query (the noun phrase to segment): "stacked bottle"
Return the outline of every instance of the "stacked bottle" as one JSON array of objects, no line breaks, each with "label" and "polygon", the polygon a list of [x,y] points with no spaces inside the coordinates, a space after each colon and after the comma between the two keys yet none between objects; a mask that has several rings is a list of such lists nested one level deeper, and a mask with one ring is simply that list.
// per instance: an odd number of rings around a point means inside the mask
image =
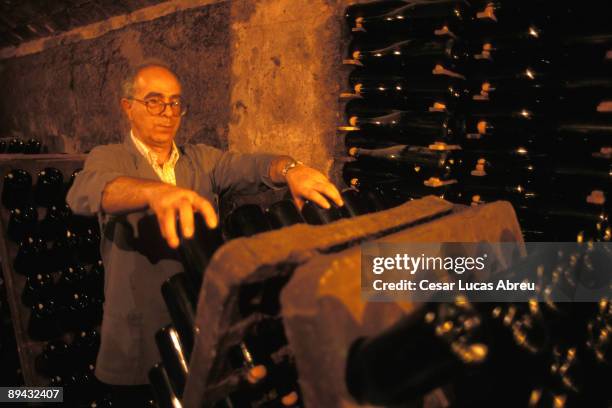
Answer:
[{"label": "stacked bottle", "polygon": [[[464,204],[473,205],[496,200],[508,200],[514,205],[526,240],[542,241],[610,240],[612,236],[608,220],[612,177],[612,33],[601,16],[607,14],[600,6],[552,5],[546,1],[505,0],[466,2],[458,0],[414,1],[381,0],[351,6],[346,9],[346,21],[353,34],[345,64],[356,67],[349,76],[348,90],[340,96],[346,100],[346,123],[339,127],[349,155],[357,160],[345,164],[343,174],[346,184],[364,190],[376,190],[394,204],[431,194]],[[580,20],[589,21],[588,28],[579,24]]]},{"label": "stacked bottle", "polygon": [[22,169],[14,168],[4,176],[2,191],[2,204],[10,215],[6,233],[10,241],[9,246],[16,248],[14,258],[9,260],[17,276],[15,281],[25,280],[20,299],[22,306],[30,310],[27,325],[28,342],[40,342],[42,352],[36,357],[35,370],[51,383],[67,387],[70,391],[69,402],[75,404],[86,404],[102,389],[93,374],[99,343],[98,327],[102,317],[104,270],[99,252],[100,234],[96,218],[74,217],[65,201],[67,189],[62,172],[58,168],[46,167],[34,175]]}]

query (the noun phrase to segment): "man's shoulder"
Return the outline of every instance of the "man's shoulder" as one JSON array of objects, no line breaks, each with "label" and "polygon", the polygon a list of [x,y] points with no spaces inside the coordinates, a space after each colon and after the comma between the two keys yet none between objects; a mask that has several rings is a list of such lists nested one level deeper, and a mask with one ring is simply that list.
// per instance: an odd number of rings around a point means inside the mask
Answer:
[{"label": "man's shoulder", "polygon": [[186,143],[182,145],[181,144],[181,148],[187,152],[198,152],[217,151],[221,151],[221,150],[213,146],[207,144],[201,143]]},{"label": "man's shoulder", "polygon": [[115,143],[113,144],[99,145],[93,148],[89,153],[89,155],[103,155],[110,156],[127,154],[128,150],[123,143]]},{"label": "man's shoulder", "polygon": [[91,149],[91,151],[115,151],[126,150],[125,145],[124,143],[112,143],[110,144],[104,144],[98,145]]},{"label": "man's shoulder", "polygon": [[95,147],[88,153],[86,161],[91,163],[96,162],[103,162],[106,164],[110,164],[122,162],[130,158],[130,153],[128,149],[122,144],[117,143],[113,144],[99,145]]},{"label": "man's shoulder", "polygon": [[216,161],[223,152],[219,149],[210,145],[205,144],[201,143],[186,143],[181,146],[183,153],[196,159],[200,161]]}]

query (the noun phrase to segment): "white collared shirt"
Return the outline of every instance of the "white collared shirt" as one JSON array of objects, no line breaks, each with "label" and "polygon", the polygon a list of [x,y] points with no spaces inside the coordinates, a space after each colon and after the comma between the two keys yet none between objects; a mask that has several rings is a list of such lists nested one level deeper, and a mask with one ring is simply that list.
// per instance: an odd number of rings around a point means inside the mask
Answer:
[{"label": "white collared shirt", "polygon": [[179,158],[179,152],[175,143],[173,142],[171,154],[168,160],[160,166],[158,163],[158,156],[155,152],[134,136],[133,131],[130,131],[130,135],[137,149],[145,158],[162,181],[176,186],[175,166]]}]

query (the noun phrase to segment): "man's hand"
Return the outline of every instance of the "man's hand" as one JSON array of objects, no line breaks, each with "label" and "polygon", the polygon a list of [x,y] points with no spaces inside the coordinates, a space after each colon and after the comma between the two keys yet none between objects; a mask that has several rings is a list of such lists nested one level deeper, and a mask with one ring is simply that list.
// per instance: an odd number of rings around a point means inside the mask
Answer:
[{"label": "man's hand", "polygon": [[179,239],[176,228],[176,217],[178,214],[180,222],[182,235],[187,238],[191,238],[194,233],[194,212],[200,212],[203,216],[209,228],[214,228],[218,225],[218,220],[214,209],[210,202],[193,191],[173,186],[169,184],[160,183],[148,191],[147,195],[149,207],[156,214],[160,227],[161,234],[171,248],[177,248],[179,245]]},{"label": "man's hand", "polygon": [[294,198],[296,204],[301,211],[305,200],[313,201],[321,207],[328,209],[331,206],[327,199],[331,199],[336,205],[340,206],[344,205],[340,194],[337,188],[331,183],[327,177],[320,172],[310,167],[301,164],[289,170],[286,174],[286,182]]}]

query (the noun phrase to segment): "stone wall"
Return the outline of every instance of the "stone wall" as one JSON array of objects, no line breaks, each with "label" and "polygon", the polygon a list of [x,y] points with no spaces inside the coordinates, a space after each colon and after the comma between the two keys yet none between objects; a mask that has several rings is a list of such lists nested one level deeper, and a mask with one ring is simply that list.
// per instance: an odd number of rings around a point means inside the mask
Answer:
[{"label": "stone wall", "polygon": [[194,9],[181,11],[148,21],[130,25],[95,38],[52,47],[41,52],[12,59],[1,61],[0,84],[3,94],[0,104],[0,134],[6,136],[18,135],[38,137],[54,152],[86,152],[96,145],[120,141],[129,129],[119,108],[120,84],[130,66],[137,65],[147,58],[162,59],[175,69],[182,81],[190,109],[178,136],[180,142],[191,140],[208,143],[220,147],[227,147],[229,112],[230,33],[229,24],[230,6],[227,1]]},{"label": "stone wall", "polygon": [[59,45],[57,40],[41,52],[0,61],[0,85],[5,91],[0,106],[0,136],[20,134],[39,137],[55,151],[84,152],[99,144],[119,141],[128,130],[119,108],[119,85],[129,66],[138,64],[146,58],[162,58],[175,68],[182,80],[190,108],[178,137],[180,142],[195,141],[243,152],[265,151],[288,154],[329,173],[341,139],[334,131],[342,118],[338,99],[347,71],[340,66],[348,35],[340,17],[349,0],[226,0],[169,14],[143,22],[127,25],[96,38]]}]

